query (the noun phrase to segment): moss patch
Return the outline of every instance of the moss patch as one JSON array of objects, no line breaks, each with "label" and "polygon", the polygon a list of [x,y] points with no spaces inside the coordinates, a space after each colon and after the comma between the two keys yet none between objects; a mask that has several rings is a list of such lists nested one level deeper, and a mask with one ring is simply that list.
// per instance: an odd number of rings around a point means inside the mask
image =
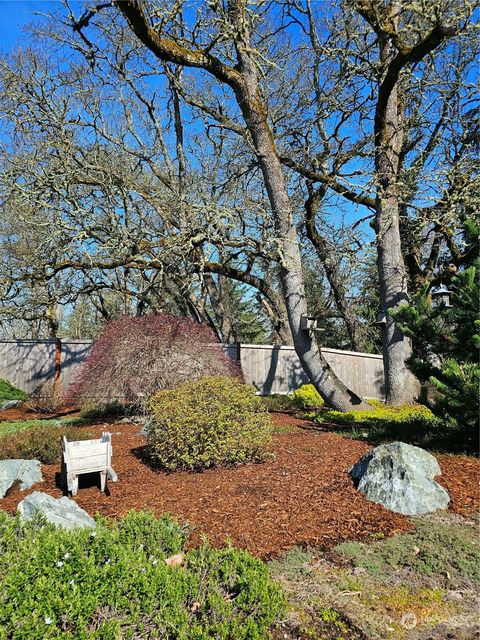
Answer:
[{"label": "moss patch", "polygon": [[325,639],[340,638],[388,638],[399,640],[421,637],[443,638],[450,637],[467,638],[476,623],[476,612],[480,591],[478,569],[480,565],[477,521],[450,514],[415,518],[416,532],[365,543],[342,543],[326,554],[314,549],[293,549],[281,558],[270,562],[270,571],[284,586],[289,598],[291,619],[296,621],[298,631],[303,633],[293,637]]}]

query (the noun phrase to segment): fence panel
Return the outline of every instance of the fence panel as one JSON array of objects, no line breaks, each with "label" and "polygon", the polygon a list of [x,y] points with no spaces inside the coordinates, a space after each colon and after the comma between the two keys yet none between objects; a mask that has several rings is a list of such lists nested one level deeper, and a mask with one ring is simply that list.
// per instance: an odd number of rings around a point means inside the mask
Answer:
[{"label": "fence panel", "polygon": [[65,390],[74,378],[77,371],[83,362],[91,348],[93,342],[85,340],[86,341],[68,340],[70,341],[62,341],[61,346],[62,350],[61,371],[61,387]]},{"label": "fence panel", "polygon": [[53,379],[55,368],[55,341],[43,340],[45,341],[0,341],[0,377],[8,380],[15,386],[29,393],[46,381]]},{"label": "fence panel", "polygon": [[[256,345],[242,344],[240,348],[240,360],[246,383],[253,384],[262,395],[289,393],[308,381],[294,348],[289,346]],[[361,396],[384,399],[384,382],[383,361],[381,355],[367,354],[330,349],[321,349],[325,358],[339,378],[353,391]]]},{"label": "fence panel", "polygon": [[[285,346],[241,344],[225,345],[225,352],[234,360],[240,359],[245,381],[253,386],[263,395],[289,393],[308,381],[293,347]],[[41,383],[53,379],[55,371],[55,340],[23,341],[5,341],[0,341],[0,378],[6,378],[16,386],[30,393]],[[353,391],[362,397],[384,398],[384,383],[382,356],[330,349],[321,349],[324,356],[339,378]],[[92,342],[87,340],[61,340],[61,370],[60,381],[62,388],[66,389],[91,348]]]}]

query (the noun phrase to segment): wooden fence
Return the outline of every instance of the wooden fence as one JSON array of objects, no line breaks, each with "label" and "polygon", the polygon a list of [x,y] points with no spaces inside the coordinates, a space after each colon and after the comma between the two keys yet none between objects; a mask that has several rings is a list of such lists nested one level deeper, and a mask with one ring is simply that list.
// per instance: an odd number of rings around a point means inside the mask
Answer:
[{"label": "wooden fence", "polygon": [[[56,379],[61,389],[66,389],[73,375],[85,358],[91,346],[92,341],[66,340],[30,340],[14,341],[0,340],[0,378],[6,378],[13,384],[29,393],[44,382]],[[289,393],[306,382],[307,378],[293,347],[285,346],[234,344],[225,347],[227,353],[234,360],[239,360],[247,383],[253,384],[260,394],[264,395]],[[339,378],[353,391],[363,397],[384,398],[384,378],[382,356],[330,349],[322,349],[323,354]]]}]

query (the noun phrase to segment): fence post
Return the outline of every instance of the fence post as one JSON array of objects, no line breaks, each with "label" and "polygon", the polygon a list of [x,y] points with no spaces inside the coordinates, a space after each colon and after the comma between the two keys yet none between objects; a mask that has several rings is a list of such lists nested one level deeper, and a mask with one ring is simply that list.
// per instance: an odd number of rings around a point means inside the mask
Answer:
[{"label": "fence post", "polygon": [[62,343],[60,338],[56,338],[55,343],[55,349],[54,372],[54,379],[53,390],[54,396],[59,395],[61,380],[61,369],[62,347]]},{"label": "fence post", "polygon": [[236,350],[236,360],[239,366],[241,367],[241,344],[240,342],[236,342],[235,344]]}]

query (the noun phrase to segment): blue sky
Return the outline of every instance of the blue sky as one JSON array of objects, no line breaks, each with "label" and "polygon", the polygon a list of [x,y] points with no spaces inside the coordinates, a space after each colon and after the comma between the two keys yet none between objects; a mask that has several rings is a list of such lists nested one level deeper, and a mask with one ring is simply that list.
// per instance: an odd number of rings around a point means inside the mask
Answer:
[{"label": "blue sky", "polygon": [[0,50],[5,53],[11,50],[21,43],[23,38],[22,30],[23,26],[35,20],[34,12],[44,12],[52,9],[57,3],[53,0],[0,0]]}]

